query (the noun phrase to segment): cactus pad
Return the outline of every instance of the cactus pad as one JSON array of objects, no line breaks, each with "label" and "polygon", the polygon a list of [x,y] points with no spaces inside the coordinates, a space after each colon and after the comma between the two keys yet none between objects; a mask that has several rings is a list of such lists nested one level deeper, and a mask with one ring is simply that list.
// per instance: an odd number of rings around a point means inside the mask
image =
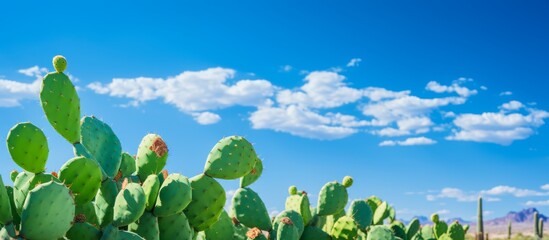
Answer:
[{"label": "cactus pad", "polygon": [[113,217],[113,209],[116,199],[118,192],[118,188],[115,182],[110,179],[103,182],[99,190],[96,195],[95,200],[95,209],[98,221],[100,227],[103,228],[112,223]]},{"label": "cactus pad", "polygon": [[302,235],[300,239],[303,240],[330,240],[332,239],[330,235],[323,231],[319,228],[314,226],[306,226]]},{"label": "cactus pad", "polygon": [[282,218],[276,232],[276,239],[279,240],[297,240],[299,239],[299,235],[297,227],[296,227],[289,217],[285,217],[283,218]]},{"label": "cactus pad", "polygon": [[212,177],[222,179],[234,179],[242,177],[249,173],[250,173],[256,162],[257,156],[252,144],[242,137],[238,136],[230,136],[222,139],[216,144],[210,152],[207,159],[204,170],[205,174]]},{"label": "cactus pad", "polygon": [[220,216],[218,221],[211,226],[211,227],[205,230],[204,231],[204,232],[206,239],[211,240],[222,240],[227,239],[227,236],[233,236],[234,234],[234,229],[232,221],[228,214],[224,211],[223,211]]},{"label": "cactus pad", "polygon": [[383,224],[384,219],[388,217],[389,215],[388,207],[389,207],[387,202],[382,202],[376,209],[374,213],[373,220],[373,224],[378,225]]},{"label": "cactus pad", "polygon": [[347,216],[343,216],[336,221],[331,231],[331,234],[334,240],[342,240],[353,239],[357,237],[358,233],[358,227],[357,225],[351,217]]},{"label": "cactus pad", "polygon": [[287,198],[286,201],[285,206],[286,210],[293,210],[300,214],[302,218],[305,225],[309,225],[308,224],[312,218],[312,215],[310,209],[310,204],[309,199],[306,193],[304,191],[299,194],[292,195]]},{"label": "cactus pad", "polygon": [[160,235],[160,239],[163,240],[177,239],[186,240],[192,240],[194,232],[190,226],[187,218],[184,213],[180,213],[165,217],[159,218],[158,220]]},{"label": "cactus pad", "polygon": [[142,216],[136,222],[132,223],[128,226],[128,231],[133,232],[137,234],[145,239],[150,240],[158,240],[159,238],[159,233],[158,218],[151,213],[149,212],[144,212]]},{"label": "cactus pad", "polygon": [[160,188],[160,181],[158,178],[158,176],[153,174],[154,175],[149,175],[143,183],[142,186],[147,199],[146,208],[147,211],[151,211],[155,205],[156,200],[158,196],[158,192]]},{"label": "cactus pad", "polygon": [[13,218],[10,200],[7,192],[2,180],[1,175],[0,178],[0,224],[5,225],[12,222]]},{"label": "cactus pad", "polygon": [[153,174],[158,174],[164,167],[166,163],[168,156],[168,148],[166,144],[162,138],[158,135],[154,134],[147,134],[142,140],[139,146],[138,151],[136,156],[136,160],[137,174],[142,182],[146,179],[148,175]]},{"label": "cactus pad", "polygon": [[136,162],[134,157],[132,157],[129,153],[123,152],[125,153],[122,153],[120,169],[118,170],[120,171],[122,175],[121,177],[128,177],[133,174],[136,170]]},{"label": "cactus pad", "polygon": [[343,210],[348,201],[348,194],[346,188],[341,184],[335,181],[327,183],[323,186],[320,192],[318,200],[318,211],[317,209],[318,215],[322,216],[335,214]]},{"label": "cactus pad", "polygon": [[297,229],[298,231],[298,235],[301,236],[302,232],[303,234],[305,224],[304,223],[301,216],[300,217],[299,213],[293,210],[286,210],[281,212],[281,213],[277,215],[273,222],[273,229],[278,229],[278,228],[281,223],[282,219],[286,218],[290,218],[290,219]]},{"label": "cactus pad", "polygon": [[107,124],[92,116],[91,117],[85,116],[81,122],[81,143],[89,153],[93,159],[97,161],[106,175],[112,178],[117,174],[121,164],[121,155],[122,153],[121,144],[118,138]]},{"label": "cactus pad", "polygon": [[367,240],[396,240],[396,239],[391,230],[391,229],[386,226],[372,226],[369,231],[368,233]]},{"label": "cactus pad", "polygon": [[465,239],[465,232],[462,226],[459,222],[455,221],[453,223],[449,225],[447,233],[451,239]]},{"label": "cactus pad", "polygon": [[11,156],[15,163],[27,171],[34,173],[39,173],[44,171],[49,151],[47,140],[43,132],[37,127],[31,123],[19,123],[10,130],[7,137],[7,147]]},{"label": "cactus pad", "polygon": [[76,157],[66,162],[61,168],[59,174],[59,180],[69,187],[69,188],[75,196],[75,200],[76,204],[84,204],[90,202],[95,196],[101,185],[101,173],[100,166],[93,160],[83,157]]},{"label": "cactus pad", "polygon": [[246,187],[250,185],[256,181],[261,175],[263,171],[263,166],[262,161],[258,158],[257,158],[253,168],[252,169],[247,175],[243,176],[240,180],[240,186],[241,188]]},{"label": "cactus pad", "polygon": [[256,227],[262,230],[268,231],[271,230],[272,226],[269,215],[266,208],[264,203],[256,192],[249,188],[239,188],[235,193],[232,200],[232,210],[237,220],[244,225],[250,228]]},{"label": "cactus pad", "polygon": [[101,235],[101,231],[98,228],[87,222],[78,223],[78,222],[72,226],[66,234],[67,239],[91,240],[95,240],[100,239]]},{"label": "cactus pad", "polygon": [[354,200],[351,204],[346,215],[354,219],[358,226],[361,231],[366,232],[367,227],[371,225],[373,217],[373,213],[368,204],[365,200]]},{"label": "cactus pad", "polygon": [[420,221],[417,219],[419,218],[413,218],[408,224],[406,228],[406,231],[407,239],[412,239],[412,237],[416,235],[419,232],[420,228]]},{"label": "cactus pad", "polygon": [[185,208],[184,212],[188,219],[191,226],[197,231],[202,231],[208,228],[216,222],[221,214],[226,200],[226,194],[222,186],[214,179],[203,174],[190,178],[190,180],[192,191],[192,199],[189,205]]},{"label": "cactus pad", "polygon": [[125,226],[129,224],[138,220],[145,210],[146,200],[145,194],[142,187],[136,183],[128,183],[125,187],[123,184],[123,188],[118,194],[115,201],[113,215],[113,225],[118,227]]},{"label": "cactus pad", "polygon": [[[154,209],[154,214],[159,217],[169,216],[181,212],[190,203],[192,198],[191,196],[192,192],[189,180],[185,177],[179,174],[170,174],[164,181],[160,188]],[[156,176],[155,174],[150,176]]]}]

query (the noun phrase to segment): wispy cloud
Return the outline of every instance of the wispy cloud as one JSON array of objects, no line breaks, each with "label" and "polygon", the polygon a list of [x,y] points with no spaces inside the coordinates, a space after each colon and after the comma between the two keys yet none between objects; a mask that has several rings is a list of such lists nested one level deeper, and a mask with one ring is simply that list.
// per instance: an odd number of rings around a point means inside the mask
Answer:
[{"label": "wispy cloud", "polygon": [[359,63],[363,60],[360,58],[352,58],[347,64],[346,66],[349,67],[354,67],[359,66]]},{"label": "wispy cloud", "polygon": [[395,146],[397,145],[402,146],[406,146],[425,145],[431,145],[436,143],[436,141],[425,137],[418,137],[414,138],[409,138],[403,141],[399,141],[387,140],[380,143],[379,146]]},{"label": "wispy cloud", "polygon": [[533,201],[530,200],[525,203],[526,206],[549,206],[549,200]]},{"label": "wispy cloud", "polygon": [[35,79],[31,82],[25,82],[19,81],[0,78],[0,107],[15,107],[20,106],[22,101],[27,100],[33,99],[37,99],[40,89],[42,76],[48,72],[47,68],[42,68],[38,66],[33,66],[33,67],[18,70],[19,73],[28,77],[32,77]]},{"label": "wispy cloud", "polygon": [[498,95],[503,96],[510,96],[514,94],[510,91],[505,91],[503,92],[502,92]]},{"label": "wispy cloud", "polygon": [[285,65],[280,67],[280,71],[285,72],[289,72],[294,68],[290,65]]},{"label": "wispy cloud", "polygon": [[[449,187],[441,189],[440,192],[432,194],[426,194],[426,199],[429,201],[434,201],[445,198],[451,199],[455,199],[461,202],[472,202],[477,200],[478,196],[483,196],[484,201],[500,201],[500,196],[510,196],[519,198],[530,197],[549,196],[549,191],[541,191],[526,189],[503,185],[499,185],[486,190],[474,191],[465,191],[461,189],[457,188],[453,188]],[[541,186],[542,190],[547,190],[545,186]]]}]

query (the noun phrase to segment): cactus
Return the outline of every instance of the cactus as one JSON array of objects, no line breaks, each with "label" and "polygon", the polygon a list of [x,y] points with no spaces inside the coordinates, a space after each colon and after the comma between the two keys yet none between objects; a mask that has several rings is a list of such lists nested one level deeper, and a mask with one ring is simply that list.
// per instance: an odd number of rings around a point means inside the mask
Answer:
[{"label": "cactus", "polygon": [[59,174],[59,180],[66,184],[75,196],[75,200],[76,204],[84,204],[90,202],[95,196],[101,185],[101,173],[100,166],[94,161],[84,157],[76,157],[66,162],[61,168]]},{"label": "cactus", "polygon": [[148,176],[152,174],[157,174],[161,172],[165,165],[168,157],[168,148],[166,144],[162,138],[158,135],[154,134],[147,134],[142,140],[139,146],[138,151],[136,157],[136,162],[137,174],[142,181],[146,181],[145,180]]},{"label": "cactus", "polygon": [[246,175],[240,178],[240,187],[243,188],[248,186],[258,180],[261,175],[263,171],[263,164],[261,159],[257,158],[256,159],[255,163],[251,171]]},{"label": "cactus", "polygon": [[220,216],[218,221],[212,225],[212,226],[204,231],[204,234],[207,240],[220,240],[227,239],[227,236],[233,236],[234,234],[234,229],[232,221],[227,212],[223,211]]},{"label": "cactus", "polygon": [[384,219],[386,219],[389,215],[388,207],[389,207],[387,202],[382,202],[376,209],[373,216],[373,224],[375,225],[379,225],[383,224]]},{"label": "cactus", "polygon": [[367,236],[367,240],[396,240],[396,239],[391,230],[391,229],[386,226],[379,225],[377,226],[372,226]]},{"label": "cactus", "polygon": [[128,153],[127,152],[123,152],[121,157],[121,161],[120,165],[119,172],[120,173],[122,178],[131,176],[136,170],[136,162],[135,158]]},{"label": "cactus", "polygon": [[120,167],[122,159],[122,153],[121,144],[118,138],[114,133],[110,126],[103,122],[93,116],[89,117],[84,117],[81,121],[81,143],[87,151],[86,155],[76,151],[76,155],[81,156],[85,156],[89,154],[91,158],[97,161],[106,175],[111,178],[115,177]]},{"label": "cactus", "polygon": [[9,201],[9,196],[7,192],[1,177],[0,175],[0,224],[4,225],[11,224],[13,220],[13,218],[10,200]]},{"label": "cactus", "polygon": [[114,205],[118,194],[118,188],[115,182],[109,179],[105,180],[102,184],[96,195],[95,200],[95,208],[98,221],[100,228],[103,228],[110,224],[113,220]]},{"label": "cactus", "polygon": [[[273,229],[277,230],[283,218],[290,218],[290,221],[291,219],[293,224],[297,229],[298,235],[301,236],[304,230],[305,225],[300,214],[297,212],[293,210],[285,210],[278,214],[275,218],[273,222]],[[275,236],[277,232],[273,230],[273,234],[275,234]]]},{"label": "cactus", "polygon": [[543,238],[543,219],[540,218],[538,221],[538,226],[539,232],[538,236],[539,234],[540,238]]},{"label": "cactus", "polygon": [[542,236],[542,234],[540,234],[540,221],[539,214],[536,210],[534,213],[533,219],[534,231],[534,236],[538,237],[536,238],[541,238]]},{"label": "cactus", "polygon": [[75,205],[74,200],[71,195],[68,188],[61,184],[53,181],[38,185],[35,189],[31,190],[28,195],[23,206],[21,217],[21,228],[20,235],[27,239],[58,239],[64,236],[66,232],[70,229],[75,215]]},{"label": "cactus", "polygon": [[244,225],[250,228],[256,227],[262,230],[268,231],[271,230],[272,226],[267,210],[263,202],[259,196],[256,192],[249,188],[239,188],[235,193],[232,200],[232,210],[237,220]]},{"label": "cactus", "polygon": [[354,220],[351,217],[347,216],[343,216],[336,221],[331,231],[331,235],[335,240],[339,240],[354,239],[358,234],[358,227]]},{"label": "cactus", "polygon": [[208,156],[204,169],[205,174],[211,177],[222,179],[234,179],[242,177],[250,173],[254,166],[258,158],[252,144],[242,137],[236,136],[230,136],[222,139],[213,147]]},{"label": "cactus", "polygon": [[404,224],[402,222],[398,221],[393,221],[389,226],[393,232],[396,238],[397,237],[398,237],[402,239],[407,239],[406,228]]},{"label": "cactus", "polygon": [[[291,194],[286,200],[285,207],[286,210],[293,210],[299,213],[301,216],[305,225],[309,223],[312,218],[309,199],[306,192],[302,191],[302,192],[298,194],[296,188],[295,194]],[[294,192],[293,189],[290,193]]]},{"label": "cactus", "polygon": [[482,198],[480,195],[478,198],[477,221],[477,231],[476,235],[477,240],[484,240],[484,235],[483,216],[483,211],[482,202]]},{"label": "cactus", "polygon": [[127,183],[120,191],[117,196],[114,204],[113,219],[113,225],[117,227],[127,226],[133,222],[137,221],[144,212],[146,204],[146,199],[145,194],[143,188],[139,184],[135,183]]},{"label": "cactus", "polygon": [[222,186],[214,179],[204,174],[200,174],[190,179],[189,178],[192,190],[192,199],[188,206],[185,208],[184,212],[187,217],[190,224],[196,231],[202,231],[208,228],[216,222],[221,214],[226,200],[226,194]]},{"label": "cactus", "polygon": [[85,222],[75,222],[73,225],[66,234],[66,237],[69,239],[93,240],[100,239],[101,235],[101,231],[94,226],[89,223]]},{"label": "cactus", "polygon": [[[346,186],[335,181],[327,183],[323,186],[320,192],[317,207],[318,205],[317,213],[322,216],[335,214],[343,210],[348,201],[348,195],[347,191]],[[352,178],[346,176],[344,180],[348,187],[350,187],[352,183]]]},{"label": "cactus", "polygon": [[157,198],[159,197],[158,194],[160,187],[160,181],[157,175],[153,174],[148,176],[145,180],[142,185],[147,201],[146,205],[146,209],[147,211],[151,211],[155,205]]},{"label": "cactus", "polygon": [[143,238],[149,240],[158,240],[159,238],[159,229],[158,218],[151,213],[149,212],[144,212],[142,216],[135,222],[128,225],[128,231],[133,232],[137,234]]},{"label": "cactus", "polygon": [[465,233],[463,228],[459,222],[455,221],[453,223],[448,226],[447,235],[452,239],[465,239]]},{"label": "cactus", "polygon": [[406,233],[407,239],[412,239],[420,230],[420,223],[418,219],[417,218],[413,218],[409,223],[406,228]]},{"label": "cactus", "polygon": [[[158,196],[155,203],[154,212],[155,216],[163,217],[175,214],[182,212],[185,207],[190,203],[192,198],[191,196],[192,192],[189,180],[185,177],[179,174],[170,174],[164,181],[158,192]],[[150,176],[156,176],[155,174]]]},{"label": "cactus", "polygon": [[321,229],[317,227],[313,226],[306,226],[300,239],[303,240],[330,240],[332,239],[330,235],[325,232]]},{"label": "cactus", "polygon": [[267,240],[267,239],[263,234],[261,230],[257,228],[251,228],[253,229],[249,229],[246,233],[246,239],[251,240]]},{"label": "cactus", "polygon": [[447,233],[448,229],[448,225],[443,221],[437,221],[439,222],[434,223],[433,228],[434,233],[437,239],[441,237],[443,234]]},{"label": "cactus", "polygon": [[421,229],[421,235],[424,240],[436,240],[436,238],[434,234],[433,227],[431,226],[423,226]]},{"label": "cactus", "polygon": [[193,237],[193,231],[185,214],[184,213],[175,214],[167,217],[158,218],[159,232],[159,239],[164,240],[176,239],[187,240],[191,240]]},{"label": "cactus", "polygon": [[97,217],[94,206],[95,206],[93,202],[89,202],[85,204],[77,204],[75,210],[75,215],[81,215],[85,217],[86,221],[87,222],[95,226],[99,226],[98,218]]},{"label": "cactus", "polygon": [[279,240],[298,240],[299,238],[298,230],[296,226],[294,224],[289,217],[285,217],[280,220],[280,223],[276,231],[276,239]]},{"label": "cactus", "polygon": [[33,173],[39,173],[44,171],[49,151],[47,140],[43,132],[37,127],[31,123],[20,123],[11,128],[7,137],[7,146],[10,154],[15,163],[26,171]]},{"label": "cactus", "polygon": [[368,227],[372,224],[373,214],[371,209],[367,202],[364,200],[354,200],[351,204],[347,213],[347,216],[351,217],[356,223],[361,231],[366,232]]},{"label": "cactus", "polygon": [[508,222],[507,235],[507,239],[511,239],[512,233],[512,222],[510,219]]}]

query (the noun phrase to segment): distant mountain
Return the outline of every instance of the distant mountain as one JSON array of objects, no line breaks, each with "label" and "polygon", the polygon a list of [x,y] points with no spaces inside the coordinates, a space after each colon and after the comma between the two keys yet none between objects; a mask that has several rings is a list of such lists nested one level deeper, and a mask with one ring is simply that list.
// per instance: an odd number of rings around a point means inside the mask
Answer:
[{"label": "distant mountain", "polygon": [[449,218],[451,219],[447,219],[446,222],[447,223],[449,224],[455,221],[457,221],[461,224],[470,224],[471,222],[472,221],[468,221],[461,218]]},{"label": "distant mountain", "polygon": [[[518,212],[513,211],[502,217],[497,218],[490,220],[484,222],[485,225],[500,225],[507,224],[511,219],[512,223],[531,223],[533,220],[534,212],[538,211],[539,212],[537,209],[533,208],[527,208],[529,209],[524,209]],[[547,222],[548,217],[540,213],[539,216],[540,219],[543,219],[544,222]]]},{"label": "distant mountain", "polygon": [[[415,216],[411,219],[407,221],[405,220],[400,220],[404,223],[407,224],[414,218],[417,218],[420,222],[421,225],[431,225],[432,223],[429,217],[423,216]],[[462,224],[468,224],[471,222],[461,219],[463,218],[451,218],[444,221],[449,224],[455,221],[457,221]]]}]

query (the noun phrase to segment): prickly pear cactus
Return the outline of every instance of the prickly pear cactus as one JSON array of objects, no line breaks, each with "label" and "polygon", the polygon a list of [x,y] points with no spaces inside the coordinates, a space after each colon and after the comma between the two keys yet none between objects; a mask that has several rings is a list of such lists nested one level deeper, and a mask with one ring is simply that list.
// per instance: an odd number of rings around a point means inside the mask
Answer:
[{"label": "prickly pear cactus", "polygon": [[383,224],[384,219],[386,219],[389,215],[388,207],[389,209],[388,203],[384,201],[377,207],[374,213],[373,219],[373,223],[374,225],[378,225]]},{"label": "prickly pear cactus", "polygon": [[289,217],[285,217],[281,219],[276,231],[276,239],[279,240],[297,240],[299,239],[299,235],[297,227],[296,227]]},{"label": "prickly pear cactus", "polygon": [[91,158],[97,161],[106,175],[111,178],[114,178],[117,174],[121,164],[122,151],[120,142],[118,138],[114,133],[110,126],[93,116],[90,117],[86,116],[81,120],[81,143],[91,156]]},{"label": "prickly pear cactus", "polygon": [[187,218],[184,213],[175,214],[167,217],[162,217],[158,219],[159,231],[160,240],[169,240],[174,239],[189,240],[193,239],[194,232],[189,223]]},{"label": "prickly pear cactus", "polygon": [[147,134],[142,140],[139,146],[136,158],[137,175],[138,175],[142,182],[151,174],[157,174],[161,172],[165,165],[168,157],[168,148],[166,144],[162,138],[158,135],[154,134]]},{"label": "prickly pear cactus", "polygon": [[189,205],[183,210],[188,219],[191,226],[197,231],[202,231],[208,228],[216,222],[221,214],[226,200],[226,194],[222,186],[214,179],[203,174],[200,174],[190,179],[192,191],[192,199]]},{"label": "prickly pear cactus", "polygon": [[102,184],[96,195],[95,200],[95,210],[97,215],[98,221],[100,228],[103,228],[107,226],[112,223],[113,219],[113,211],[114,206],[118,193],[118,188],[116,184],[113,180],[107,179],[106,181],[102,182]]},{"label": "prickly pear cactus", "polygon": [[333,239],[340,240],[353,239],[357,237],[358,233],[358,227],[354,220],[351,217],[347,216],[343,216],[337,220],[332,229],[331,232]]},{"label": "prickly pear cactus", "polygon": [[140,216],[144,213],[146,202],[146,198],[143,189],[139,184],[135,183],[127,183],[121,190],[118,194],[115,201],[113,215],[113,225],[119,227],[128,225],[138,220]]},{"label": "prickly pear cactus", "polygon": [[238,136],[230,136],[222,139],[216,144],[210,152],[207,159],[204,170],[205,174],[212,177],[222,179],[234,179],[242,177],[248,174],[253,168],[256,162],[257,156],[252,144],[242,137]]},{"label": "prickly pear cactus", "polygon": [[432,227],[427,225],[422,227],[420,232],[423,239],[428,240],[436,240],[436,238],[434,234],[433,228]]},{"label": "prickly pear cactus", "polygon": [[146,208],[147,211],[151,211],[155,205],[156,201],[158,197],[158,192],[160,188],[160,181],[157,175],[151,174],[153,175],[149,175],[143,183],[142,186],[147,199]]},{"label": "prickly pear cactus", "polygon": [[351,204],[348,210],[347,215],[348,216],[355,220],[360,230],[366,232],[367,227],[371,225],[373,217],[373,213],[368,204],[365,200],[354,200]]},{"label": "prickly pear cactus", "polygon": [[89,202],[85,204],[77,204],[76,207],[75,211],[75,215],[81,215],[85,217],[86,221],[87,222],[95,226],[99,226],[98,219],[95,210],[94,204],[93,202]]},{"label": "prickly pear cactus", "polygon": [[6,225],[12,222],[13,220],[11,205],[9,198],[9,196],[3,183],[1,176],[0,177],[0,224],[2,225]]},{"label": "prickly pear cactus", "polygon": [[402,222],[398,221],[395,221],[391,223],[390,227],[396,237],[398,237],[402,239],[407,239],[406,231],[406,227],[405,226]]},{"label": "prickly pear cactus", "polygon": [[232,221],[228,214],[224,211],[223,211],[219,218],[220,219],[209,228],[205,230],[204,229],[204,234],[207,240],[222,240],[227,239],[227,236],[233,236],[234,234],[234,229]]},{"label": "prickly pear cactus", "polygon": [[287,210],[283,211],[277,215],[273,222],[273,229],[278,229],[279,225],[281,224],[281,220],[285,218],[289,218],[297,229],[298,231],[298,235],[300,235],[301,236],[304,230],[305,225],[299,213],[293,210]]},{"label": "prickly pear cactus", "polygon": [[261,175],[263,171],[263,164],[261,159],[257,158],[253,168],[252,169],[248,174],[240,178],[240,187],[243,188],[248,186],[258,180]]},{"label": "prickly pear cactus", "polygon": [[434,222],[433,229],[434,233],[436,238],[438,239],[444,234],[448,231],[448,225],[443,221],[439,221],[435,223]]},{"label": "prickly pear cactus", "polygon": [[406,231],[407,239],[412,239],[413,235],[414,236],[419,232],[420,228],[420,223],[418,219],[417,218],[413,218],[409,223],[406,228]]},{"label": "prickly pear cactus", "polygon": [[185,177],[179,174],[170,174],[164,181],[160,188],[153,212],[154,212],[155,216],[162,217],[171,215],[182,212],[184,208],[188,206],[192,199],[192,192],[189,180]]},{"label": "prickly pear cactus", "polygon": [[59,180],[63,182],[67,185],[74,195],[76,204],[84,204],[90,202],[95,196],[101,185],[101,173],[100,166],[93,160],[83,157],[76,157],[66,162],[61,168],[59,174]]},{"label": "prickly pear cactus", "polygon": [[293,210],[299,213],[302,217],[305,224],[306,225],[308,225],[312,218],[312,215],[310,209],[310,204],[309,199],[306,192],[302,191],[301,193],[296,193],[289,196],[286,200],[285,208],[288,210]]},{"label": "prickly pear cactus", "polygon": [[[348,195],[346,187],[338,182],[334,181],[335,182],[330,182],[324,185],[321,190],[319,195],[317,207],[318,214],[322,216],[335,214],[339,212],[344,208],[348,201]],[[349,182],[353,183],[350,180],[346,180],[348,184]]]},{"label": "prickly pear cactus", "polygon": [[319,228],[314,226],[306,226],[304,229],[303,234],[302,234],[300,239],[303,240],[330,240],[332,239],[330,235],[323,231]]},{"label": "prickly pear cactus", "polygon": [[59,180],[50,174],[44,173],[34,174],[26,172],[21,172],[16,179],[14,183],[14,200],[16,207],[17,213],[21,214],[24,203],[29,192],[35,188],[39,184],[48,182],[52,181],[59,182]]},{"label": "prickly pear cactus", "polygon": [[391,229],[386,226],[381,225],[379,226],[372,226],[369,231],[367,236],[367,240],[396,240],[396,239],[391,230]]},{"label": "prickly pear cactus", "polygon": [[465,234],[464,230],[462,226],[459,222],[456,221],[454,222],[448,226],[448,230],[447,233],[451,239],[453,239],[460,240],[465,239]]},{"label": "prickly pear cactus", "polygon": [[12,158],[16,164],[31,173],[39,173],[44,171],[49,151],[47,140],[43,132],[37,127],[31,123],[20,123],[14,126],[9,132],[7,138],[7,147]]},{"label": "prickly pear cactus", "polygon": [[[62,56],[56,57],[58,60],[54,59],[54,68],[57,64],[57,72],[48,73],[43,79],[40,94],[40,102],[48,120],[57,132],[66,139],[69,143],[73,144],[80,141],[80,126],[79,122],[80,118],[80,100],[73,84],[69,78],[63,72],[64,70],[62,66],[66,66],[66,60]],[[65,64],[59,64],[63,62],[65,62]]]},{"label": "prickly pear cactus", "polygon": [[21,228],[20,235],[26,239],[58,239],[63,237],[67,231],[71,228],[73,220],[75,216],[75,204],[68,188],[59,183],[51,181],[47,183],[41,184],[34,189],[30,191],[23,206],[23,210],[21,216]]},{"label": "prickly pear cactus", "polygon": [[121,162],[119,171],[121,175],[122,178],[127,177],[128,177],[133,174],[136,170],[136,162],[135,158],[128,153],[127,152],[123,152],[121,158]]},{"label": "prickly pear cactus", "polygon": [[96,240],[101,238],[101,232],[98,228],[87,222],[75,222],[73,225],[66,234],[67,239]]},{"label": "prickly pear cactus", "polygon": [[135,222],[128,225],[128,231],[133,232],[137,234],[143,238],[149,240],[158,240],[159,238],[159,229],[158,218],[151,213],[149,212],[144,212],[142,216]]},{"label": "prickly pear cactus", "polygon": [[251,228],[256,227],[262,230],[268,231],[271,230],[272,226],[269,215],[265,206],[265,205],[257,193],[249,188],[239,188],[235,193],[232,200],[232,209],[238,221],[244,225]]}]

